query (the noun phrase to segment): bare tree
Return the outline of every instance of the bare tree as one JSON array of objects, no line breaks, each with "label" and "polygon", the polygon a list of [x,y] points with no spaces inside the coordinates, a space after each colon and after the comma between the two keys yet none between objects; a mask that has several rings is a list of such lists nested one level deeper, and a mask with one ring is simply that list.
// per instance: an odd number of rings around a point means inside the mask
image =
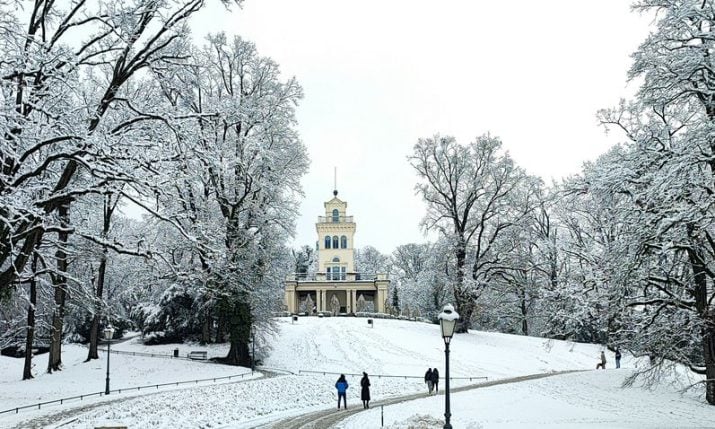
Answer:
[{"label": "bare tree", "polygon": [[513,201],[519,187],[527,177],[523,171],[515,165],[508,155],[501,153],[501,141],[486,134],[467,146],[459,145],[454,138],[437,136],[419,140],[409,160],[417,172],[421,181],[417,186],[417,190],[427,204],[427,213],[421,225],[427,230],[435,230],[451,244],[455,259],[454,286],[454,300],[461,317],[457,332],[466,332],[470,326],[475,304],[482,290],[500,268],[501,255],[495,251],[495,244],[505,230],[513,226],[522,208]]}]

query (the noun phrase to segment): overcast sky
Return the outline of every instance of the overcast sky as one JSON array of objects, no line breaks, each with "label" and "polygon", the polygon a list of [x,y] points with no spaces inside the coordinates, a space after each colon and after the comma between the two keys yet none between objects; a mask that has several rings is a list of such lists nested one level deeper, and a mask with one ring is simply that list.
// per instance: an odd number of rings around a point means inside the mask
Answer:
[{"label": "overcast sky", "polygon": [[401,244],[427,241],[419,226],[425,208],[413,189],[418,178],[406,160],[418,138],[438,134],[453,135],[464,144],[487,132],[499,137],[518,165],[548,181],[578,173],[584,161],[593,160],[617,140],[617,135],[606,136],[596,120],[597,109],[615,106],[620,98],[632,94],[636,85],[626,85],[631,54],[647,35],[651,21],[630,11],[628,0],[522,0],[500,1],[476,0],[451,1],[393,0],[246,0],[242,9],[225,12],[216,0],[193,20],[193,30],[197,39],[209,32],[225,31],[254,41],[260,54],[277,60],[285,77],[295,75],[306,92],[297,112],[299,132],[309,152],[312,167],[303,180],[305,196],[301,206],[294,246],[316,244],[315,218],[323,213],[323,203],[333,196],[333,168],[337,166],[337,187],[357,225],[355,247],[371,245],[386,254]]}]

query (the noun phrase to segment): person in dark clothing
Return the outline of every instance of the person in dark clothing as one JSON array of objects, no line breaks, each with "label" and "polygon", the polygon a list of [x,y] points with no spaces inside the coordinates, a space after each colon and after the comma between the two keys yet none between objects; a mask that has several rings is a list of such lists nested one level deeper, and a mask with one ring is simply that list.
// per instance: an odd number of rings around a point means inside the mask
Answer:
[{"label": "person in dark clothing", "polygon": [[370,383],[367,372],[363,372],[363,376],[360,382],[361,388],[361,398],[363,405],[365,409],[369,408],[370,394]]},{"label": "person in dark clothing", "polygon": [[424,378],[425,382],[427,385],[429,394],[432,394],[434,387],[433,381],[432,378],[432,369],[428,368],[427,372],[425,374]]},{"label": "person in dark clothing", "polygon": [[600,363],[597,364],[596,369],[604,369],[605,371],[605,366],[607,361],[605,355],[604,351],[601,351],[600,358]]},{"label": "person in dark clothing", "polygon": [[432,373],[432,380],[434,385],[435,393],[436,394],[438,393],[439,373],[437,368],[433,368]]},{"label": "person in dark clothing", "polygon": [[346,392],[349,387],[344,374],[341,374],[335,385],[338,393],[338,409],[340,409],[340,403],[341,397],[343,400],[344,408],[347,409],[346,398]]},{"label": "person in dark clothing", "polygon": [[620,368],[621,353],[619,349],[616,349],[615,354],[615,358],[616,368]]}]

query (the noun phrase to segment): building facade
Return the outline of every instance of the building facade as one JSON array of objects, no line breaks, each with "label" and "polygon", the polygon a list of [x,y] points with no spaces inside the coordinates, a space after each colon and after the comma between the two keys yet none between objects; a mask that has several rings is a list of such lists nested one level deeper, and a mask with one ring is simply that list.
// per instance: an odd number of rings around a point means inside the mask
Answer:
[{"label": "building facade", "polygon": [[324,203],[324,216],[319,216],[316,225],[316,231],[318,236],[317,249],[317,273],[309,278],[306,274],[294,273],[287,277],[285,287],[285,304],[287,311],[293,314],[303,313],[310,314],[321,312],[329,312],[334,314],[362,312],[385,312],[388,289],[390,281],[385,273],[359,273],[354,261],[354,235],[356,231],[356,225],[352,216],[347,215],[347,203],[339,199],[335,190],[332,199]]}]

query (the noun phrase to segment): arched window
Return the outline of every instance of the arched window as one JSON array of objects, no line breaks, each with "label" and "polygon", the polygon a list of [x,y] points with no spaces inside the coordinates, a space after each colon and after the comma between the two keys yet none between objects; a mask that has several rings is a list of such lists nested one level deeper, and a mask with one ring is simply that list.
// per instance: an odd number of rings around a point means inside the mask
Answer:
[{"label": "arched window", "polygon": [[338,236],[333,236],[332,241],[332,247],[335,249],[339,248],[339,240]]},{"label": "arched window", "polygon": [[344,234],[341,238],[340,247],[344,249],[347,248],[347,238]]},{"label": "arched window", "polygon": [[330,249],[331,247],[331,237],[329,236],[325,236],[325,247],[326,249]]},{"label": "arched window", "polygon": [[332,262],[337,263],[341,262],[339,261],[341,260],[337,257],[334,257],[332,260]]},{"label": "arched window", "polygon": [[332,214],[332,221],[335,223],[339,222],[339,210],[337,209],[333,209]]}]

